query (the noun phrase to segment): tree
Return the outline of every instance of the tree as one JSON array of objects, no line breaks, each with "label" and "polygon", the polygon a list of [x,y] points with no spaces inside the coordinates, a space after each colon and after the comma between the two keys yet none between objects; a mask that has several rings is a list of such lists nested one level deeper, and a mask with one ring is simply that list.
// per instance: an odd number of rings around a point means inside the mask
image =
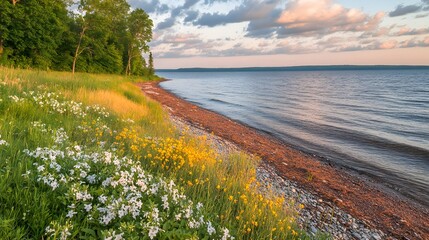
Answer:
[{"label": "tree", "polygon": [[[20,67],[32,67],[46,69],[64,70],[73,72],[82,71],[100,73],[120,73],[144,75],[150,70],[146,67],[146,62],[142,54],[149,51],[148,43],[151,39],[153,23],[147,14],[141,8],[130,12],[130,7],[126,0],[0,0],[0,63]],[[77,6],[77,12],[69,12],[70,6]]]},{"label": "tree", "polygon": [[0,4],[0,31],[2,34],[0,42],[2,42],[2,60],[14,65],[29,66],[33,66],[41,68],[48,68],[52,66],[52,59],[56,58],[58,45],[61,45],[61,36],[63,32],[67,30],[66,22],[67,16],[67,11],[65,2],[61,0],[52,1],[45,0],[7,1],[3,0]]},{"label": "tree", "polygon": [[148,66],[149,70],[149,76],[153,76],[155,73],[153,59],[152,52],[150,52],[149,57],[149,68]]},{"label": "tree", "polygon": [[127,64],[125,72],[126,75],[131,75],[132,65],[132,60],[136,57],[141,57],[142,51],[145,52],[149,51],[149,48],[147,44],[152,38],[152,29],[153,25],[152,21],[144,10],[140,9],[137,9],[132,12],[128,18],[127,24],[128,28],[127,37]]},{"label": "tree", "polygon": [[[125,0],[81,0],[78,7],[79,13],[74,17],[80,29],[77,35],[76,47],[74,53],[72,68],[72,72],[75,72],[78,59],[84,51],[88,51],[85,57],[89,64],[88,69],[93,71],[112,72],[113,68],[116,74],[122,72],[122,54],[117,52],[118,50],[120,53],[123,46],[118,40],[118,36],[124,35],[123,31],[130,6]],[[117,71],[118,62],[121,62],[121,69]],[[107,53],[113,50],[112,54]],[[107,57],[104,58],[99,56]]]}]

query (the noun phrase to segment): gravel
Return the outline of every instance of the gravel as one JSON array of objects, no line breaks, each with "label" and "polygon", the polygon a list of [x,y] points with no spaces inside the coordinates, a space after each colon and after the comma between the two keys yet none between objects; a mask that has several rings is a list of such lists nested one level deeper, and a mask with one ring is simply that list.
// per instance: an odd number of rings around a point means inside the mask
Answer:
[{"label": "gravel", "polygon": [[[314,194],[299,187],[295,182],[282,178],[276,173],[275,169],[264,161],[261,161],[257,169],[257,179],[267,190],[268,186],[278,194],[283,196],[290,207],[295,208],[299,213],[297,220],[300,227],[314,236],[320,233],[327,233],[334,239],[359,239],[378,240],[387,238],[392,239],[384,234],[381,230],[375,229],[365,222],[355,218],[337,207],[333,203],[325,201],[319,198]],[[173,124],[180,130],[187,129],[187,133],[199,136],[205,135],[214,148],[221,154],[228,154],[242,150],[234,144],[226,140],[209,133],[176,117],[171,116]]]}]

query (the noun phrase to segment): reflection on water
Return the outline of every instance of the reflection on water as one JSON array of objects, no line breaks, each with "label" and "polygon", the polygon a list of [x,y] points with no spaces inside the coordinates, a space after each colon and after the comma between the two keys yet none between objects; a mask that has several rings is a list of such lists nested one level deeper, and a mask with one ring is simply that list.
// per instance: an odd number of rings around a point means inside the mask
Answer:
[{"label": "reflection on water", "polygon": [[290,144],[300,149],[323,157],[338,164],[377,178],[405,194],[412,197],[429,206],[429,70],[411,70],[379,71],[356,71],[250,72],[176,73],[162,73],[163,76],[174,80],[163,82],[161,86],[186,99],[206,108],[270,133]]}]

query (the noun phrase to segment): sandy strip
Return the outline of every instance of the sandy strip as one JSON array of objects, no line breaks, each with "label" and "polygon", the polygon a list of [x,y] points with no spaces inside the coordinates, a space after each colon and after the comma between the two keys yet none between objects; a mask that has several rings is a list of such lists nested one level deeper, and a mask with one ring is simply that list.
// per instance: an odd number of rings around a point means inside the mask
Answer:
[{"label": "sandy strip", "polygon": [[412,202],[361,176],[347,172],[325,163],[316,158],[293,149],[280,141],[244,125],[233,121],[221,115],[198,107],[177,97],[159,87],[157,82],[138,84],[144,93],[151,98],[161,103],[173,115],[193,125],[226,139],[251,153],[259,156],[275,169],[276,173],[283,178],[295,182],[301,187],[318,196],[326,202],[330,202],[354,217],[364,222],[369,226],[381,230],[391,237],[401,239],[429,239],[429,209],[416,203]]}]

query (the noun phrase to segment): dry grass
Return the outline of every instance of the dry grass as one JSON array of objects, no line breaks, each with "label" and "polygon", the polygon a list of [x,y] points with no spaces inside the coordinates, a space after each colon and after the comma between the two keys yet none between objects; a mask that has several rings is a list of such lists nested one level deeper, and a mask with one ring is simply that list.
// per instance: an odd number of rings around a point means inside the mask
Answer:
[{"label": "dry grass", "polygon": [[136,121],[140,120],[147,115],[149,111],[147,106],[135,102],[127,98],[123,95],[111,90],[101,90],[91,91],[83,88],[75,92],[66,92],[65,95],[69,96],[77,101],[80,101],[90,105],[96,104],[106,108],[113,112],[117,114],[124,119],[131,119]]}]

